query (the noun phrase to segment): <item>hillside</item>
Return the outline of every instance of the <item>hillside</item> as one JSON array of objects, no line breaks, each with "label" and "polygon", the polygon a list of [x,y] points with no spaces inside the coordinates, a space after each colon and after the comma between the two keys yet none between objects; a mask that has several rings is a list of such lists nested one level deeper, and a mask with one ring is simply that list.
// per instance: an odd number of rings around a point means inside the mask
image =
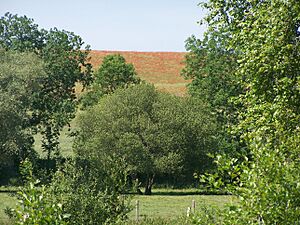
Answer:
[{"label": "hillside", "polygon": [[155,85],[157,89],[181,96],[186,93],[186,84],[190,81],[186,81],[181,75],[180,77],[180,72],[184,66],[184,57],[186,53],[180,52],[143,52],[121,51],[99,51],[93,50],[90,54],[92,66],[96,69],[99,67],[103,59],[106,55],[119,53],[125,58],[128,63],[132,63],[136,69],[139,77],[144,80]]}]

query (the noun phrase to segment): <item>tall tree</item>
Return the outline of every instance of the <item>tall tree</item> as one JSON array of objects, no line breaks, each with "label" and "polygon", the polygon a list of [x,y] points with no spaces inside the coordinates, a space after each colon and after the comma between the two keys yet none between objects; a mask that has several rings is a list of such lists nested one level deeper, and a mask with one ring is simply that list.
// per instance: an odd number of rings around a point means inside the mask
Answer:
[{"label": "tall tree", "polygon": [[[0,169],[17,165],[25,157],[34,158],[34,152],[32,148],[33,140],[32,134],[28,129],[28,125],[30,121],[31,114],[30,109],[33,103],[33,96],[35,92],[39,92],[42,87],[39,82],[46,77],[43,63],[36,55],[27,53],[6,52],[0,49],[0,125],[1,129],[0,136],[0,152],[1,156],[0,161]],[[0,174],[5,174],[5,170],[4,172]]]},{"label": "tall tree", "polygon": [[299,187],[300,173],[299,169],[300,137],[299,125],[300,117],[300,91],[299,87],[300,69],[300,35],[299,31],[300,23],[300,3],[296,0],[246,0],[241,1],[235,0],[226,1],[220,0],[211,0],[203,5],[210,11],[206,20],[212,29],[221,30],[230,35],[230,48],[239,53],[238,58],[238,66],[236,73],[242,81],[246,93],[239,99],[246,111],[240,113],[241,121],[237,129],[243,133],[243,137],[251,153],[252,159],[243,164],[240,174],[240,186],[233,192],[241,197],[240,208],[230,213],[231,223],[242,224],[257,223],[257,219],[267,224],[298,224],[300,216],[299,211]]},{"label": "tall tree", "polygon": [[52,153],[58,153],[58,137],[63,126],[68,124],[75,114],[77,102],[74,89],[77,82],[81,82],[85,86],[91,81],[91,65],[87,62],[88,46],[84,52],[82,49],[84,43],[80,37],[71,32],[65,31],[61,31],[55,28],[48,31],[41,29],[30,19],[25,16],[19,16],[6,13],[0,20],[0,47],[7,50],[11,49],[23,52],[28,51],[34,52],[40,58],[45,62],[45,69],[47,76],[40,82],[43,88],[39,91],[34,93],[34,103],[31,108],[32,114],[31,125],[34,126],[38,125],[43,135],[43,147],[50,159]]},{"label": "tall tree", "polygon": [[239,136],[234,136],[228,131],[232,125],[237,124],[237,114],[239,105],[234,103],[233,99],[243,92],[238,78],[236,75],[235,71],[237,67],[237,53],[228,48],[229,36],[219,31],[212,29],[205,32],[203,40],[197,39],[194,35],[187,39],[186,46],[188,53],[185,60],[186,65],[180,74],[187,79],[192,79],[191,83],[188,86],[188,91],[191,96],[198,98],[209,104],[211,107],[212,112],[216,114],[219,128],[218,136],[220,152],[224,151],[234,154],[241,151],[241,146],[239,143]]},{"label": "tall tree", "polygon": [[121,159],[125,160],[132,174],[145,175],[145,194],[151,194],[151,190],[155,175],[160,174],[169,174],[175,176],[179,174],[189,174],[191,177],[195,170],[202,171],[210,164],[206,154],[212,150],[214,146],[214,137],[215,129],[214,116],[209,113],[205,104],[198,100],[194,99],[177,97],[157,92],[153,86],[142,84],[124,89],[117,90],[114,94],[102,98],[99,103],[82,114],[78,121],[79,131],[79,135],[76,139],[75,150],[79,156],[92,160],[106,160],[107,157]]}]

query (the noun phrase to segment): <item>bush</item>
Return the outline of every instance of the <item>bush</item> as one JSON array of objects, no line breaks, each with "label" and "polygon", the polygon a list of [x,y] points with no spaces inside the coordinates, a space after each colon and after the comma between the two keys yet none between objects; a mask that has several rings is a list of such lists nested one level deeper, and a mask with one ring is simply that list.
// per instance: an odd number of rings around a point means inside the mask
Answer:
[{"label": "bush", "polygon": [[130,210],[128,198],[121,193],[126,187],[126,169],[112,165],[122,165],[122,162],[109,161],[110,167],[107,171],[107,165],[100,166],[88,161],[78,159],[74,161],[68,162],[56,172],[53,176],[52,182],[48,185],[38,186],[39,182],[34,180],[32,176],[32,165],[27,161],[23,164],[28,182],[17,194],[19,203],[16,209],[6,210],[10,217],[14,218],[16,224],[115,224],[126,219],[126,215]]},{"label": "bush", "polygon": [[18,204],[15,209],[6,209],[6,213],[13,219],[15,224],[23,225],[42,224],[67,224],[66,217],[67,219],[67,215],[63,213],[63,199],[53,196],[46,186],[36,187],[39,183],[38,179],[35,182],[32,174],[33,168],[31,162],[26,159],[26,160],[22,162],[20,168],[20,172],[23,177],[25,182],[25,186],[21,190],[17,192]]}]

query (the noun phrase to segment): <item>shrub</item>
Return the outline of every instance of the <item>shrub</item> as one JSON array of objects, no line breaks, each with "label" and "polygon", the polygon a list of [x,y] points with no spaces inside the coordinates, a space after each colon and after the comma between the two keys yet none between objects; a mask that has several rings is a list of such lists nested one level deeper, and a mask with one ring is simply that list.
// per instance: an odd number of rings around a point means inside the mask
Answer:
[{"label": "shrub", "polygon": [[100,166],[88,161],[78,160],[68,162],[55,173],[51,183],[47,185],[38,186],[39,182],[34,180],[32,176],[32,167],[29,161],[25,161],[24,171],[27,171],[27,184],[16,194],[20,202],[15,209],[7,210],[7,214],[14,219],[16,224],[115,224],[126,219],[127,214],[130,210],[128,198],[120,193],[126,188],[126,170],[120,166],[116,167],[111,165],[122,165],[122,162],[109,161],[110,167],[107,171],[107,165]]}]

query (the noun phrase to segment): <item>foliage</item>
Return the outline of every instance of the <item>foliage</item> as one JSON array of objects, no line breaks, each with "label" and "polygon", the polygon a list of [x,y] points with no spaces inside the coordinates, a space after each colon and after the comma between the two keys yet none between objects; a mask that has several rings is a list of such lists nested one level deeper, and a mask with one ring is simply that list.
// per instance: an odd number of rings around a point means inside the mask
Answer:
[{"label": "foliage", "polygon": [[55,28],[48,31],[41,29],[30,19],[25,16],[19,16],[6,13],[0,20],[0,47],[6,50],[14,50],[22,52],[33,52],[44,61],[45,70],[46,75],[39,83],[43,88],[33,93],[33,103],[30,108],[32,113],[31,116],[30,125],[34,126],[38,125],[43,135],[43,147],[47,154],[49,159],[53,153],[59,154],[58,149],[58,137],[61,129],[74,117],[77,103],[74,91],[76,82],[81,82],[84,86],[90,82],[91,74],[91,65],[86,63],[88,52],[88,47],[85,51],[81,50],[83,43],[82,39],[73,33]]},{"label": "foliage", "polygon": [[122,167],[122,162],[112,160],[107,162],[110,166],[97,164],[77,159],[77,161],[65,163],[63,167],[55,173],[51,183],[46,186],[38,186],[39,182],[32,177],[32,167],[24,162],[23,171],[27,171],[28,184],[18,192],[19,204],[16,209],[7,210],[8,214],[13,218],[17,224],[111,224],[115,224],[126,219],[126,216],[130,209],[129,204],[128,197],[121,194],[126,185],[126,171]]},{"label": "foliage", "polygon": [[206,154],[213,149],[215,127],[213,115],[210,114],[206,106],[201,101],[191,98],[182,98],[157,92],[153,86],[144,84],[118,90],[113,95],[109,95],[102,99],[98,104],[81,115],[78,122],[79,130],[79,134],[75,142],[75,150],[78,155],[82,155],[87,158],[95,159],[100,161],[105,161],[107,157],[114,157],[117,159],[123,159],[128,165],[133,175],[144,175],[146,179],[146,193],[150,194],[155,174],[171,174],[174,176],[181,174],[192,174],[194,170],[203,170],[209,165]]},{"label": "foliage", "polygon": [[[30,118],[30,109],[33,103],[32,95],[36,92],[40,92],[41,88],[39,81],[45,77],[44,66],[43,62],[33,54],[29,53],[6,52],[2,50],[0,52],[0,124],[1,129],[0,136],[0,152],[1,156],[0,163],[0,167],[7,167],[20,164],[18,163],[27,157],[33,158],[35,155],[33,149],[32,150],[33,138],[31,132],[27,129]],[[1,175],[6,172],[1,171]]]},{"label": "foliage", "polygon": [[[231,36],[230,47],[236,52],[241,52],[238,56],[238,68],[235,73],[243,80],[243,86],[247,91],[238,101],[243,104],[245,111],[240,113],[241,121],[237,128],[237,132],[243,132],[243,138],[251,152],[251,160],[245,158],[244,162],[236,166],[240,168],[238,179],[239,186],[232,186],[233,193],[240,197],[240,203],[237,208],[231,210],[224,216],[227,224],[255,224],[259,222],[267,224],[299,224],[299,181],[300,177],[299,166],[300,137],[299,128],[300,115],[299,66],[299,46],[300,7],[298,1],[293,0],[285,1],[278,0],[272,1],[226,1],[212,0],[204,5],[211,12],[206,19],[211,28],[225,31]],[[227,170],[221,164],[219,170]]]},{"label": "foliage", "polygon": [[125,58],[119,54],[111,54],[113,55],[108,55],[103,58],[103,61],[99,69],[96,71],[93,85],[83,98],[83,105],[88,106],[95,105],[103,95],[112,93],[118,88],[122,88],[127,87],[134,84],[138,84],[141,82],[136,73],[133,65],[126,63]]},{"label": "foliage", "polygon": [[127,171],[124,167],[124,163],[120,161],[111,159],[102,164],[98,162],[87,161],[79,158],[75,163],[70,164],[57,173],[51,185],[52,192],[56,195],[62,195],[64,199],[64,212],[71,215],[70,216],[67,221],[71,224],[114,224],[126,219],[126,215],[130,211],[129,200],[128,196],[122,195],[127,186]]},{"label": "foliage", "polygon": [[185,224],[202,224],[209,225],[222,224],[222,217],[221,212],[223,211],[219,209],[219,208],[211,206],[201,206],[200,209],[197,209],[196,213],[193,214],[186,218]]},{"label": "foliage", "polygon": [[228,37],[217,31],[209,31],[205,33],[203,40],[197,39],[194,35],[187,39],[186,44],[186,49],[190,52],[186,55],[186,59],[185,61],[186,65],[181,74],[187,79],[192,79],[192,82],[188,86],[189,92],[192,96],[200,98],[209,103],[217,114],[220,121],[224,123],[228,116],[233,116],[230,114],[234,113],[234,105],[230,102],[230,98],[238,95],[241,93],[241,89],[238,83],[238,79],[235,74],[236,64],[236,53],[226,49],[227,41]]},{"label": "foliage", "polygon": [[52,201],[52,197],[43,185],[41,188],[36,188],[33,183],[29,183],[23,190],[18,192],[19,204],[14,210],[10,210],[8,213],[14,220],[14,224],[29,224],[27,225],[36,224],[67,224],[65,216],[64,216],[61,203],[56,203]]},{"label": "foliage", "polygon": [[68,224],[66,221],[67,215],[63,214],[63,210],[62,199],[59,201],[54,201],[52,196],[45,186],[38,188],[36,186],[40,181],[34,181],[32,174],[32,167],[31,163],[27,160],[22,162],[21,168],[22,168],[21,172],[27,181],[24,187],[17,193],[18,203],[15,209],[6,209],[6,213],[13,219],[15,224],[23,225],[28,224],[28,225],[35,224]]},{"label": "foliage", "polygon": [[211,106],[211,110],[216,114],[218,123],[218,138],[219,142],[218,147],[221,152],[226,152],[233,155],[242,150],[242,147],[239,143],[239,135],[234,136],[228,132],[231,126],[237,123],[237,113],[240,108],[239,104],[234,104],[232,98],[237,96],[242,93],[241,86],[235,72],[237,65],[236,61],[237,55],[233,50],[227,49],[229,37],[220,31],[214,30],[208,30],[204,35],[203,40],[197,39],[194,35],[187,39],[186,44],[186,48],[189,52],[186,56],[185,61],[186,65],[180,74],[187,79],[192,79],[192,80],[188,87],[189,94],[194,97],[199,98],[206,102]]}]

